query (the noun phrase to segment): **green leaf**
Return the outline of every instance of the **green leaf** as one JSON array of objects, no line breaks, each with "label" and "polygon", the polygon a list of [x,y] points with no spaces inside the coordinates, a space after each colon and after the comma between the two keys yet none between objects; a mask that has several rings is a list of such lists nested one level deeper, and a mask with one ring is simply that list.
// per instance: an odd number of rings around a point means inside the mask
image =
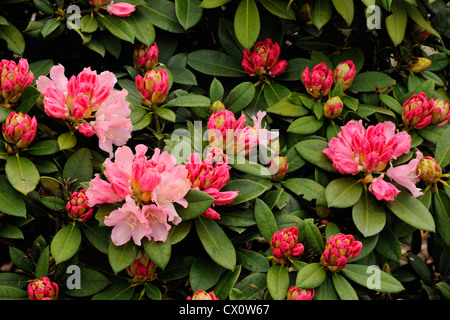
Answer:
[{"label": "green leaf", "polygon": [[267,285],[269,292],[271,296],[274,300],[285,300],[286,298],[287,292],[289,288],[289,275],[287,267],[283,265],[277,264],[273,264],[270,268],[267,274]]},{"label": "green leaf", "polygon": [[303,159],[324,170],[331,173],[337,173],[338,171],[332,166],[332,162],[330,160],[323,152],[324,149],[328,147],[328,142],[323,140],[315,139],[309,139],[298,142],[295,147],[298,152]]},{"label": "green leaf", "polygon": [[351,26],[354,16],[354,5],[353,0],[332,0],[334,6],[336,10],[342,17],[346,22],[347,26]]},{"label": "green leaf", "polygon": [[436,147],[434,157],[437,162],[441,168],[445,168],[449,163],[450,165],[450,126],[447,126],[447,127],[442,133],[436,145]]},{"label": "green leaf", "polygon": [[243,69],[240,62],[236,59],[223,52],[213,50],[203,49],[189,53],[187,62],[189,66],[196,70],[205,74],[216,76],[235,77],[242,77],[248,75]]},{"label": "green leaf", "polygon": [[150,46],[155,40],[156,35],[154,25],[150,22],[151,20],[147,15],[148,11],[145,7],[141,6],[137,6],[135,12],[128,17],[125,18],[125,20],[130,26],[133,31],[135,38],[145,45]]},{"label": "green leaf", "polygon": [[236,248],[237,259],[237,263],[241,265],[246,269],[250,271],[257,272],[268,272],[269,266],[268,259],[262,254],[252,250],[248,249],[240,248]]},{"label": "green leaf", "polygon": [[188,207],[186,208],[179,206],[177,206],[177,212],[182,219],[184,221],[188,220],[193,219],[203,214],[213,203],[215,199],[206,193],[199,190],[192,189],[186,194],[185,198],[188,203]]},{"label": "green leaf", "polygon": [[318,0],[313,2],[311,10],[311,19],[313,23],[319,30],[326,24],[327,24],[331,17],[332,13],[332,8],[330,0]]},{"label": "green leaf", "polygon": [[193,291],[200,290],[207,290],[216,284],[219,280],[224,270],[223,268],[219,266],[212,260],[208,258],[204,257],[198,259],[192,264],[189,275],[189,279],[190,285]]},{"label": "green leaf", "polygon": [[105,289],[94,295],[91,299],[94,300],[130,300],[135,290],[135,286],[131,284],[121,282],[123,283],[114,283],[110,285]]},{"label": "green leaf", "polygon": [[234,113],[240,112],[242,110],[250,104],[255,96],[256,90],[253,83],[249,82],[242,82],[232,89],[224,100],[223,102],[227,109]]},{"label": "green leaf", "polygon": [[233,245],[228,237],[222,229],[215,221],[207,218],[200,217],[195,220],[195,226],[200,240],[208,255],[219,265],[229,270],[234,271],[236,264],[236,253]]},{"label": "green leaf", "polygon": [[216,78],[214,78],[212,82],[211,82],[209,94],[212,102],[218,101],[222,101],[224,94],[224,88],[221,82]]},{"label": "green leaf", "polygon": [[315,292],[314,299],[321,300],[339,300],[339,297],[337,293],[332,280],[330,277],[326,277],[325,281],[317,288],[316,287]]},{"label": "green leaf", "polygon": [[164,242],[145,239],[143,241],[143,247],[150,259],[152,261],[159,267],[164,270],[168,263],[170,259],[171,255],[171,249],[172,247],[169,239]]},{"label": "green leaf", "polygon": [[134,43],[135,38],[133,30],[128,23],[124,20],[116,16],[112,15],[106,15],[101,17],[103,23],[108,30],[111,34],[120,39],[132,43]]},{"label": "green leaf", "polygon": [[435,192],[433,198],[434,216],[438,232],[445,244],[450,247],[450,199],[448,195],[444,192]]},{"label": "green leaf", "polygon": [[303,198],[308,201],[316,200],[316,204],[321,205],[326,205],[325,194],[325,189],[322,185],[315,181],[310,179],[302,178],[292,178],[282,182],[284,186],[293,192],[297,195],[303,195]]},{"label": "green leaf", "polygon": [[86,14],[86,15],[82,17],[80,22],[81,24],[81,31],[87,33],[92,33],[96,31],[98,27],[98,22],[94,15],[92,14]]},{"label": "green leaf", "polygon": [[243,47],[250,50],[257,39],[260,32],[260,23],[259,12],[256,4],[254,0],[241,0],[236,10],[234,20],[234,26],[236,37]]},{"label": "green leaf", "polygon": [[221,191],[239,191],[238,195],[229,205],[234,205],[249,201],[259,196],[267,190],[267,187],[257,182],[251,180],[245,179],[237,179],[235,180],[231,180],[225,185]]},{"label": "green leaf", "polygon": [[426,207],[422,203],[421,201],[415,198],[410,194],[404,191],[399,193],[396,197],[394,201],[385,201],[387,206],[397,217],[405,222],[410,225],[419,229],[435,232],[435,225],[433,217]]},{"label": "green leaf", "polygon": [[129,241],[121,246],[116,246],[111,240],[108,249],[108,260],[111,267],[115,274],[116,274],[123,270],[132,264],[138,253],[138,249],[133,241]]},{"label": "green leaf", "polygon": [[314,220],[311,218],[307,218],[309,219],[305,219],[304,229],[305,229],[306,238],[308,242],[311,247],[317,254],[321,254],[324,250],[324,243],[320,231],[314,223]]},{"label": "green leaf", "polygon": [[80,247],[82,238],[80,229],[74,224],[67,225],[58,231],[52,240],[50,247],[51,253],[57,264],[61,263],[68,260],[73,257]]},{"label": "green leaf", "polygon": [[75,147],[77,143],[77,139],[75,135],[71,132],[67,132],[58,136],[57,141],[60,150],[64,150],[71,149]]},{"label": "green leaf", "polygon": [[152,300],[162,300],[162,294],[160,290],[157,286],[147,282],[145,284],[145,293],[148,298]]},{"label": "green leaf", "polygon": [[334,287],[341,300],[358,300],[358,296],[357,296],[356,292],[350,283],[342,276],[336,273],[332,274],[332,279]]},{"label": "green leaf", "polygon": [[222,6],[231,1],[232,0],[203,0],[200,5],[200,7],[208,9],[214,8]]},{"label": "green leaf", "polygon": [[317,116],[304,116],[293,121],[288,128],[287,131],[291,133],[298,134],[311,134],[319,130],[323,125],[323,120],[320,120],[315,117]]},{"label": "green leaf", "polygon": [[407,257],[408,263],[415,272],[419,277],[421,279],[426,283],[430,285],[431,285],[433,281],[433,277],[429,268],[427,265],[421,258],[414,254],[408,254]]},{"label": "green leaf", "polygon": [[272,211],[262,199],[256,199],[254,208],[254,212],[255,220],[259,230],[268,244],[271,240],[274,233],[278,231],[278,226]]},{"label": "green leaf", "polygon": [[26,152],[31,155],[49,155],[57,153],[60,149],[58,144],[56,140],[44,140],[33,144],[26,148]]},{"label": "green leaf", "polygon": [[391,9],[392,13],[390,16],[386,17],[386,28],[389,35],[394,45],[394,46],[398,46],[402,42],[405,35],[407,24],[407,15],[404,2],[403,1],[397,0],[393,0],[391,5]]},{"label": "green leaf", "polygon": [[59,19],[55,18],[48,18],[45,22],[41,29],[40,34],[45,38],[55,31],[61,24],[61,22]]},{"label": "green leaf", "polygon": [[214,286],[212,291],[213,291],[220,300],[225,300],[229,295],[236,282],[240,275],[242,267],[241,265],[237,265],[234,270],[231,271],[229,270],[222,274],[222,275],[219,281],[216,286]]},{"label": "green leaf", "polygon": [[175,3],[167,0],[146,0],[146,6],[141,6],[146,15],[153,25],[161,29],[174,33],[184,33],[185,29],[181,26],[178,20],[175,9]]},{"label": "green leaf", "polygon": [[39,257],[39,259],[36,265],[35,276],[38,279],[49,276],[48,275],[48,271],[50,259],[49,256],[49,246],[47,246],[42,252]]},{"label": "green leaf", "polygon": [[392,276],[385,272],[379,269],[372,266],[353,264],[347,264],[344,269],[341,270],[342,275],[351,280],[365,287],[378,291],[388,293],[396,293],[404,290],[403,285],[396,279]]},{"label": "green leaf", "polygon": [[22,93],[20,105],[16,108],[16,112],[28,113],[34,105],[41,95],[40,91],[39,91],[34,87],[29,85],[24,88],[24,89]]},{"label": "green leaf", "polygon": [[25,287],[29,284],[28,279],[26,276],[20,275],[15,273],[3,272],[1,273],[0,274],[0,286],[5,286],[19,288],[23,288]]},{"label": "green leaf", "polygon": [[26,217],[27,211],[24,201],[18,192],[4,179],[0,177],[0,206],[2,212],[8,215],[20,217]]},{"label": "green leaf", "polygon": [[84,267],[80,269],[80,288],[68,289],[69,288],[64,289],[63,293],[73,297],[87,297],[91,296],[100,292],[104,289],[111,283],[108,278],[101,273],[91,268]]},{"label": "green leaf", "polygon": [[436,285],[440,292],[444,298],[446,300],[450,300],[450,285],[445,282],[441,281],[436,284]]},{"label": "green leaf", "polygon": [[352,84],[348,89],[349,91],[364,92],[375,92],[377,86],[379,89],[383,89],[392,83],[392,78],[386,74],[381,72],[373,71],[368,71],[366,72],[357,74]]},{"label": "green leaf", "polygon": [[315,288],[319,286],[323,283],[327,276],[325,269],[318,263],[311,263],[306,266],[300,269],[297,274],[296,281],[296,288],[309,289]]},{"label": "green leaf", "polygon": [[16,153],[16,156],[12,156],[8,157],[5,167],[5,172],[11,185],[18,191],[25,195],[34,190],[39,182],[40,175],[36,167],[31,160],[23,157],[19,157]]},{"label": "green leaf", "polygon": [[361,183],[351,178],[339,178],[330,182],[325,189],[325,194],[328,206],[332,207],[341,208],[345,208],[350,207],[356,204],[360,199],[363,188]]},{"label": "green leaf", "polygon": [[0,39],[4,39],[6,41],[7,47],[9,50],[18,55],[22,56],[24,52],[25,48],[25,41],[23,36],[21,32],[11,23],[7,24],[9,25],[0,25]]},{"label": "green leaf", "polygon": [[90,219],[87,223],[82,224],[81,228],[85,236],[89,242],[91,244],[98,250],[106,255],[108,253],[109,241],[111,234],[110,228],[100,227],[98,221],[94,220],[95,219]]},{"label": "green leaf", "polygon": [[388,107],[396,113],[401,115],[403,109],[402,106],[397,100],[390,96],[385,94],[380,94],[379,97],[380,101],[382,102]]},{"label": "green leaf", "polygon": [[302,106],[295,104],[290,101],[289,97],[283,97],[276,103],[270,106],[266,111],[269,113],[271,113],[287,117],[300,117],[304,116],[309,113],[308,109]]},{"label": "green leaf", "polygon": [[378,240],[375,249],[381,254],[391,260],[396,261],[400,261],[401,255],[401,244],[398,238],[395,233],[394,233],[388,229],[384,229],[384,230],[380,232]]},{"label": "green leaf", "polygon": [[432,27],[422,15],[418,8],[408,3],[405,3],[407,12],[409,17],[413,20],[421,27],[437,37],[437,38],[441,39],[441,37],[439,33]]},{"label": "green leaf", "polygon": [[70,179],[71,181],[76,180],[80,182],[85,182],[90,181],[93,175],[93,167],[91,158],[91,154],[90,150],[86,148],[83,148],[78,150],[70,156],[67,160],[65,165],[63,169],[62,175],[63,179]]},{"label": "green leaf", "polygon": [[11,239],[24,239],[24,235],[22,231],[16,226],[9,223],[4,223],[0,228],[0,237]]},{"label": "green leaf", "polygon": [[293,9],[292,8],[288,8],[288,6],[285,1],[281,0],[260,0],[260,2],[268,11],[277,16],[283,19],[290,20],[295,20],[295,13]]},{"label": "green leaf", "polygon": [[369,237],[378,233],[383,229],[386,223],[386,214],[372,194],[365,192],[360,198],[358,202],[353,206],[352,211],[352,217],[355,225],[358,229],[365,237]]},{"label": "green leaf", "polygon": [[176,120],[176,114],[171,110],[167,108],[158,107],[154,109],[155,114],[159,116],[160,118],[173,122],[177,121]]},{"label": "green leaf", "polygon": [[194,94],[188,94],[190,95],[186,95],[175,97],[177,98],[172,99],[166,103],[164,104],[168,107],[207,107],[211,106],[211,101],[208,97],[200,95]]},{"label": "green leaf", "polygon": [[203,12],[202,8],[200,6],[202,0],[175,0],[175,11],[179,22],[183,27],[186,30],[196,25],[200,20],[202,16]]},{"label": "green leaf", "polygon": [[8,286],[0,285],[0,300],[29,300],[28,294],[27,291],[17,288],[10,286]]}]

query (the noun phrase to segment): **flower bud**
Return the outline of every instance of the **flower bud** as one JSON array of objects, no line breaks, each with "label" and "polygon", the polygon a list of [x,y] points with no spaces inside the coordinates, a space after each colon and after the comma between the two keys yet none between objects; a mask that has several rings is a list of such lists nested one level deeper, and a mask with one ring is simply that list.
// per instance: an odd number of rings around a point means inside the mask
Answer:
[{"label": "flower bud", "polygon": [[135,83],[141,95],[141,99],[144,104],[148,106],[161,104],[167,99],[168,95],[169,82],[169,78],[167,73],[163,68],[158,70],[153,70],[147,71],[144,77],[138,75],[135,79]]},{"label": "flower bud", "polygon": [[432,61],[430,59],[422,57],[414,57],[416,58],[412,58],[409,62],[409,67],[411,72],[415,73],[419,73],[426,70],[427,69],[432,65]]},{"label": "flower bud", "polygon": [[41,277],[43,278],[33,280],[28,286],[27,290],[28,294],[30,300],[57,300],[58,298],[59,287],[56,283],[51,281],[48,277]]},{"label": "flower bud", "polygon": [[5,140],[6,141],[5,146],[7,150],[10,154],[16,153],[19,149],[26,148],[33,140],[35,136],[37,128],[37,122],[34,116],[32,118],[27,114],[12,112],[7,118],[2,127],[2,133]]},{"label": "flower bud", "polygon": [[286,300],[312,300],[314,296],[315,290],[313,289],[301,289],[294,287],[296,286],[291,286],[288,291],[287,294]]},{"label": "flower bud", "polygon": [[349,60],[344,62],[340,62],[336,67],[334,71],[333,76],[334,84],[337,84],[338,81],[342,82],[344,91],[351,86],[352,83],[355,77],[356,71],[355,65],[354,64],[352,60]]},{"label": "flower bud", "polygon": [[333,84],[333,72],[328,68],[326,64],[323,62],[313,67],[310,74],[309,67],[307,67],[302,74],[302,81],[306,88],[308,93],[314,98],[319,99],[327,95],[330,91]]},{"label": "flower bud", "polygon": [[135,11],[135,6],[131,4],[123,2],[115,3],[113,2],[115,1],[111,1],[111,3],[107,5],[106,9],[109,14],[121,17],[127,17],[131,15],[131,13]]},{"label": "flower bud", "polygon": [[221,101],[217,100],[212,105],[210,109],[210,113],[212,114],[217,113],[222,110],[225,110],[226,108],[224,104]]},{"label": "flower bud", "polygon": [[264,79],[266,74],[273,77],[277,76],[283,73],[285,69],[287,64],[286,60],[279,61],[280,52],[280,48],[277,43],[273,43],[271,39],[269,38],[264,41],[258,42],[255,44],[253,52],[251,52],[244,48],[244,54],[243,58],[242,65],[245,71],[251,76],[259,76],[261,80]]},{"label": "flower bud", "polygon": [[339,234],[330,236],[326,243],[324,251],[320,259],[320,264],[332,272],[338,272],[343,269],[348,261],[353,258],[357,256],[360,252],[362,248],[362,243],[358,241],[355,241],[353,235],[347,235],[340,233]]},{"label": "flower bud", "polygon": [[287,162],[287,157],[279,156],[275,156],[270,159],[268,164],[267,166],[269,167],[269,171],[272,175],[271,179],[275,181],[279,181],[283,180],[287,172],[289,165],[288,160]]},{"label": "flower bud", "polygon": [[211,292],[207,292],[203,290],[197,290],[193,295],[192,297],[188,297],[187,300],[219,300],[211,290]]},{"label": "flower bud", "polygon": [[151,46],[147,46],[143,44],[136,45],[133,52],[133,62],[134,66],[140,73],[144,74],[148,71],[155,68],[158,64],[158,60],[159,50],[155,41]]},{"label": "flower bud", "polygon": [[327,101],[324,105],[324,116],[329,119],[334,119],[338,117],[342,112],[343,107],[343,103],[339,96],[337,96],[327,100]]},{"label": "flower bud", "polygon": [[[411,38],[419,42],[423,42],[426,40],[430,33],[429,31],[425,29],[421,26],[416,23],[413,23],[410,29],[410,33],[409,33]],[[427,21],[428,24],[430,24],[430,21]]]},{"label": "flower bud", "polygon": [[432,125],[437,125],[438,127],[442,127],[448,124],[450,120],[449,104],[447,102],[442,99],[430,99],[427,103],[432,104],[433,108],[432,109],[432,117],[430,123]]},{"label": "flower bud", "polygon": [[273,236],[270,243],[273,250],[274,262],[278,264],[284,264],[287,262],[286,259],[291,259],[291,258],[300,256],[304,252],[304,247],[302,243],[297,243],[298,239],[298,231],[297,227],[293,226],[288,229],[284,229],[281,231],[277,231]]},{"label": "flower bud", "polygon": [[131,265],[126,268],[126,272],[127,272],[129,276],[133,278],[131,281],[137,283],[142,283],[152,281],[156,279],[157,277],[156,271],[157,265],[152,262],[146,253],[141,250],[138,253],[138,255]]},{"label": "flower bud", "polygon": [[0,105],[7,108],[15,108],[20,98],[25,87],[32,84],[34,77],[33,73],[29,69],[28,63],[26,59],[21,58],[18,64],[11,60],[2,59],[0,63]]},{"label": "flower bud", "polygon": [[418,94],[413,94],[403,105],[402,115],[402,119],[406,127],[419,129],[423,129],[425,127],[430,124],[432,116],[433,108],[433,104],[427,101],[427,95],[422,92]]},{"label": "flower bud", "polygon": [[85,188],[80,191],[72,193],[70,201],[67,202],[66,206],[67,214],[72,220],[82,222],[86,222],[93,214],[94,209],[89,206],[88,198],[85,193],[86,192]]},{"label": "flower bud", "polygon": [[421,159],[417,168],[417,174],[421,180],[429,184],[431,184],[437,182],[442,176],[442,170],[441,168],[435,159],[429,156],[426,156]]}]

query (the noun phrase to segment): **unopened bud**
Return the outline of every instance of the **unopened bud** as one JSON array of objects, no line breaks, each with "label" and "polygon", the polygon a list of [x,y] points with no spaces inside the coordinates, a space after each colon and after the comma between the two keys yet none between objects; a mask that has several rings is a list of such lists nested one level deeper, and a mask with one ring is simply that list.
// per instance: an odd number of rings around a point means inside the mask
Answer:
[{"label": "unopened bud", "polygon": [[430,59],[422,57],[416,57],[412,59],[411,59],[409,63],[409,67],[411,72],[415,73],[419,73],[426,70],[427,69],[432,65],[432,61]]},{"label": "unopened bud", "polygon": [[327,101],[324,105],[324,116],[329,119],[334,119],[338,117],[342,112],[343,107],[343,103],[340,97],[336,96],[329,99]]},{"label": "unopened bud", "polygon": [[417,174],[421,180],[429,184],[431,184],[437,182],[442,176],[442,170],[441,168],[435,159],[429,156],[425,156],[427,157],[422,158],[417,168]]}]

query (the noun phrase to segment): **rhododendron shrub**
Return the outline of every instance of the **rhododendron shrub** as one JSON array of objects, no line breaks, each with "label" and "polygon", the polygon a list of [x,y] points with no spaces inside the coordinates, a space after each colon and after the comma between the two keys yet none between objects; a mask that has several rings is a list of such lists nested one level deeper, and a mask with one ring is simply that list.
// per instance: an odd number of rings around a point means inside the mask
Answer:
[{"label": "rhododendron shrub", "polygon": [[[188,314],[195,300],[221,300],[231,308],[247,300],[258,316],[272,318],[279,316],[303,317],[302,301],[271,305],[273,300],[450,300],[449,258],[450,246],[450,192],[449,179],[450,151],[449,32],[450,10],[443,0],[406,1],[204,0],[36,0],[32,1],[8,0],[0,5],[0,121],[2,129],[0,151],[0,299],[63,300],[165,300],[182,303],[182,308],[162,306],[166,316]],[[217,308],[217,302],[211,315],[235,310]]]}]

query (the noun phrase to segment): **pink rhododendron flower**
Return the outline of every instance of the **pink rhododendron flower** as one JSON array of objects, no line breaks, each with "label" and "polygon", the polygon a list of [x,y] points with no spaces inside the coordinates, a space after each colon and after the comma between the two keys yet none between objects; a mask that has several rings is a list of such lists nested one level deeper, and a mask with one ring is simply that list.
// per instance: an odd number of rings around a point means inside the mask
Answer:
[{"label": "pink rhododendron flower", "polygon": [[353,235],[347,235],[340,233],[339,234],[330,236],[326,243],[324,251],[320,259],[320,263],[325,267],[332,272],[337,272],[343,269],[349,260],[358,256],[361,251],[362,247],[362,243],[358,241],[355,241]]},{"label": "pink rhododendron flower", "polygon": [[2,134],[5,141],[5,147],[8,153],[12,154],[17,153],[19,149],[26,148],[34,139],[37,129],[37,121],[35,117],[31,118],[28,114],[23,114],[20,112],[16,113],[15,111],[11,112],[5,121],[2,125]]},{"label": "pink rhododendron flower", "polygon": [[92,217],[94,210],[89,204],[88,199],[85,193],[87,191],[84,189],[80,190],[71,194],[71,199],[67,202],[66,206],[66,210],[68,215],[71,219],[76,221],[85,222]]},{"label": "pink rhododendron flower", "polygon": [[274,259],[275,263],[281,264],[285,264],[288,258],[289,259],[300,256],[304,252],[304,247],[302,243],[297,243],[298,239],[298,228],[294,226],[292,227],[278,231],[273,235],[270,244],[273,250]]},{"label": "pink rhododendron flower", "polygon": [[343,89],[345,90],[350,87],[355,77],[356,73],[356,69],[354,64],[352,60],[347,60],[349,61],[340,62],[336,67],[333,73],[333,77],[334,83],[335,84],[340,81],[343,85]]},{"label": "pink rhododendron flower", "polygon": [[420,162],[423,157],[423,155],[420,151],[416,151],[416,158],[411,160],[408,164],[396,166],[397,167],[392,167],[387,170],[386,175],[397,183],[403,186],[409,190],[414,197],[417,197],[423,194],[420,188],[417,188],[416,185],[420,180],[417,170],[418,166]]},{"label": "pink rhododendron flower", "polygon": [[53,282],[47,277],[41,277],[43,278],[33,280],[27,287],[28,296],[30,300],[57,300],[58,298],[59,288],[57,283]]},{"label": "pink rhododendron flower", "polygon": [[149,160],[146,155],[148,148],[141,144],[136,146],[134,155],[130,148],[126,146],[119,147],[116,151],[114,161],[108,158],[104,163],[105,168],[104,173],[109,182],[102,180],[98,173],[90,182],[86,193],[91,206],[104,203],[112,203],[126,201],[122,207],[112,212],[109,216],[105,217],[105,225],[114,226],[112,237],[114,244],[119,245],[125,243],[132,238],[136,244],[140,244],[143,237],[157,241],[166,241],[168,233],[171,227],[169,223],[178,224],[181,220],[176,211],[174,204],[175,202],[187,208],[188,202],[183,198],[190,189],[190,182],[188,178],[188,171],[181,165],[176,165],[176,159],[166,151],[161,153],[159,149],[155,149],[153,156]]},{"label": "pink rhododendron flower", "polygon": [[3,59],[0,62],[0,106],[8,108],[15,108],[20,98],[25,87],[32,84],[34,77],[33,73],[29,71],[29,67],[27,59],[21,58],[16,65],[16,61]]},{"label": "pink rhododendron flower", "polygon": [[43,100],[45,113],[50,117],[63,119],[82,133],[89,137],[95,133],[99,139],[99,148],[112,155],[113,145],[120,146],[126,143],[131,136],[132,126],[131,121],[128,117],[132,113],[126,100],[127,92],[124,88],[120,92],[113,89],[117,80],[113,73],[105,71],[98,75],[96,71],[86,68],[76,76],[67,79],[64,74],[64,68],[61,64],[50,69],[50,77],[40,76],[36,82],[37,88],[44,96]]},{"label": "pink rhododendron flower", "polygon": [[[220,190],[224,187],[230,178],[229,171],[231,168],[227,163],[226,157],[220,157],[222,161],[216,164],[215,159],[217,150],[213,150],[208,154],[207,158],[202,161],[198,153],[192,153],[189,160],[186,165],[186,168],[188,172],[188,177],[191,182],[191,188],[203,191],[211,196],[215,199],[213,205],[223,205],[231,203],[238,196],[238,191],[221,192]],[[220,219],[220,214],[210,207],[203,215],[207,218],[212,219]]]},{"label": "pink rhododendron flower", "polygon": [[417,172],[419,179],[429,184],[437,183],[439,181],[443,182],[442,181],[441,179],[443,175],[441,166],[438,163],[433,157],[427,156],[423,158],[422,158],[419,163],[417,167]]},{"label": "pink rhododendron flower", "polygon": [[203,290],[198,290],[191,296],[187,297],[187,300],[218,300],[220,299],[216,296],[215,295],[213,291],[207,292]]},{"label": "pink rhododendron flower", "polygon": [[319,99],[327,95],[330,91],[333,84],[333,72],[328,68],[326,64],[322,62],[317,65],[313,67],[311,72],[309,71],[309,67],[307,67],[302,74],[302,81],[306,88],[307,93],[311,95],[314,99]]},{"label": "pink rhododendron flower", "polygon": [[423,129],[425,127],[430,124],[433,114],[433,103],[429,103],[427,99],[427,95],[422,92],[418,94],[414,94],[403,104],[402,119],[406,127],[419,129]]},{"label": "pink rhododendron flower", "polygon": [[131,4],[123,2],[114,3],[114,1],[112,1],[108,4],[106,8],[107,12],[113,15],[121,17],[126,17],[131,15],[131,13],[135,11],[135,6]]},{"label": "pink rhododendron flower", "polygon": [[143,104],[148,106],[157,105],[163,103],[167,99],[169,91],[169,77],[167,71],[163,69],[153,69],[147,71],[143,77],[140,75],[136,76],[135,80],[135,84],[141,95],[141,100]]},{"label": "pink rhododendron flower", "polygon": [[287,293],[286,300],[312,300],[314,296],[316,290],[312,289],[304,289],[296,288],[295,286],[291,286],[288,291]]},{"label": "pink rhododendron flower", "polygon": [[370,126],[365,130],[360,119],[359,123],[351,119],[346,125],[341,127],[341,131],[335,137],[331,139],[328,145],[323,151],[330,159],[333,163],[333,167],[343,174],[355,174],[362,172],[382,171],[386,166],[388,162],[395,159],[402,154],[409,152],[411,143],[411,138],[408,133],[404,132],[396,133],[396,125],[389,121]]},{"label": "pink rhododendron flower", "polygon": [[143,74],[150,70],[154,68],[158,65],[158,60],[159,50],[155,41],[152,45],[148,46],[144,44],[139,44],[135,46],[133,53],[133,62],[134,66],[137,70]]},{"label": "pink rhododendron flower", "polygon": [[373,179],[370,185],[369,186],[369,191],[373,193],[378,200],[380,200],[393,201],[400,191],[392,184],[383,180],[384,176],[384,174],[383,174],[378,177]]},{"label": "pink rhododendron flower", "polygon": [[283,73],[287,65],[286,59],[279,61],[280,51],[279,43],[275,43],[269,38],[264,41],[257,42],[254,47],[253,53],[245,48],[243,58],[242,65],[244,69],[251,77],[256,75],[260,77],[260,79],[264,79],[266,74],[273,77],[277,76]]},{"label": "pink rhododendron flower", "polygon": [[450,113],[449,111],[450,107],[448,103],[444,100],[442,99],[431,99],[427,102],[432,105],[433,109],[432,110],[432,117],[430,123],[432,125],[437,125],[438,127],[442,127],[446,125],[450,122]]}]

